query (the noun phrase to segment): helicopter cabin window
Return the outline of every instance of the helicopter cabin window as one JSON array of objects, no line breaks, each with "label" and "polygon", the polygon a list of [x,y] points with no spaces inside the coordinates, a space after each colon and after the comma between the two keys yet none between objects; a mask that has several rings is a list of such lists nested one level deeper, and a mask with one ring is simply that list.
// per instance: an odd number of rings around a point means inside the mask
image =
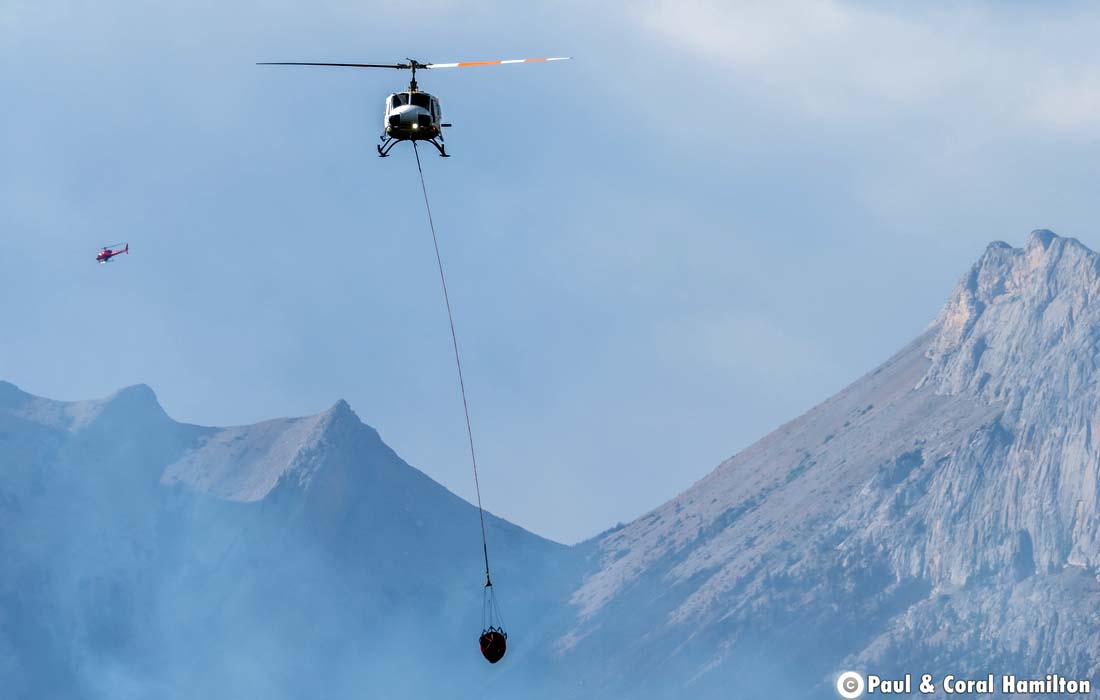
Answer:
[{"label": "helicopter cabin window", "polygon": [[431,100],[429,96],[423,93],[411,93],[409,96],[412,105],[426,109],[430,109]]},{"label": "helicopter cabin window", "polygon": [[399,93],[392,95],[391,100],[391,109],[399,107],[408,104],[408,94]]}]

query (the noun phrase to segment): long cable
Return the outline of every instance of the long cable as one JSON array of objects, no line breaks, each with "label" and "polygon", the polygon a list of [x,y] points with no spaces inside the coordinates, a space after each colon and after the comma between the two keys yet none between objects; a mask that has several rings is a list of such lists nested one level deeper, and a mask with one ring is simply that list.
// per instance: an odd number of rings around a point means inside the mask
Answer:
[{"label": "long cable", "polygon": [[450,328],[466,424],[471,460],[473,469],[483,545],[487,588],[492,586],[490,575],[484,514],[481,500],[475,449],[470,417],[452,309],[450,301],[437,237],[416,142],[412,141],[422,188],[423,196],[431,232]]}]

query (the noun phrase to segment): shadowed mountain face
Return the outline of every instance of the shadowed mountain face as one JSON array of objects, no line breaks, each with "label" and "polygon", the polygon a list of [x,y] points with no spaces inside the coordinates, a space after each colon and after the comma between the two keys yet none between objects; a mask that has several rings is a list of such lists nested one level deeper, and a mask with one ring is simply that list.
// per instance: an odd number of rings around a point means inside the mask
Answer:
[{"label": "shadowed mountain face", "polygon": [[[147,387],[130,387],[103,401],[64,403],[34,397],[0,383],[0,683],[5,698],[296,698],[476,694],[489,682],[506,684],[509,674],[493,673],[477,652],[484,578],[477,510],[399,459],[342,401],[320,415],[225,429],[180,425],[166,416]],[[488,515],[496,576],[507,622],[537,634],[550,602],[564,599],[570,550]],[[510,671],[528,676],[532,649],[521,634],[509,650]]]},{"label": "shadowed mountain face", "polygon": [[66,403],[39,399],[0,382],[0,686],[14,698],[298,698],[509,694],[530,698],[780,697],[790,699],[833,697],[833,676],[848,668],[881,673],[1062,675],[1100,679],[1100,368],[1100,257],[1073,240],[1037,230],[1022,250],[995,242],[960,282],[940,315],[922,335],[875,371],[724,463],[681,495],[637,520],[574,548],[561,547],[490,516],[489,537],[510,631],[508,657],[492,668],[477,654],[482,572],[477,511],[402,461],[341,402],[320,415],[225,429],[180,425],[166,416],[147,387],[131,387],[104,401]]}]

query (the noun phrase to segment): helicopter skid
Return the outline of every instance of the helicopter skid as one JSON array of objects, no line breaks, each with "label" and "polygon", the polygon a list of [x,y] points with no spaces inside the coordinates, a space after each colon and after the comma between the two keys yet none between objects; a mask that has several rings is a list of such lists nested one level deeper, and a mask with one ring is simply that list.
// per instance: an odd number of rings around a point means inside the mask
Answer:
[{"label": "helicopter skid", "polygon": [[387,157],[395,144],[399,142],[397,139],[387,137],[383,137],[383,143],[377,146],[379,157]]},{"label": "helicopter skid", "polygon": [[446,152],[443,144],[436,140],[436,138],[433,138],[426,141],[436,147],[441,157],[445,158],[450,157]]},{"label": "helicopter skid", "polygon": [[387,157],[394,146],[401,141],[408,140],[417,141],[425,141],[435,147],[439,153],[441,157],[450,157],[445,150],[445,146],[435,138],[427,139],[399,139],[388,136],[381,136],[382,143],[376,147],[380,157]]}]

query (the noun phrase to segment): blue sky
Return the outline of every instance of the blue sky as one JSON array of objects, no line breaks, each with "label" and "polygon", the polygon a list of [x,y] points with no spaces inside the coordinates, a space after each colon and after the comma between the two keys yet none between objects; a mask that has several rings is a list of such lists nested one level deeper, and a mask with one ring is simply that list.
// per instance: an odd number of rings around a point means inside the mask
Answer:
[{"label": "blue sky", "polygon": [[[445,61],[570,54],[567,63],[425,72],[420,85],[442,99],[452,159],[424,159],[458,322],[488,508],[541,534],[570,543],[640,514],[685,488],[726,458],[874,367],[928,324],[956,280],[992,239],[1020,245],[1031,228],[1047,227],[1096,247],[1100,61],[1093,50],[1100,11],[1085,4],[793,2],[501,3],[494,2],[382,3],[45,3],[10,0],[1,6],[0,233],[8,260],[0,281],[7,316],[0,346],[0,376],[38,394],[62,398],[100,397],[126,384],[148,382],[173,418],[205,424],[236,424],[321,411],[342,397],[407,460],[467,499],[473,496],[447,328],[411,151],[399,147],[388,161],[373,156],[385,95],[405,84],[401,72],[255,67],[255,61]],[[115,266],[91,261],[100,244],[129,240],[134,254]]]}]

